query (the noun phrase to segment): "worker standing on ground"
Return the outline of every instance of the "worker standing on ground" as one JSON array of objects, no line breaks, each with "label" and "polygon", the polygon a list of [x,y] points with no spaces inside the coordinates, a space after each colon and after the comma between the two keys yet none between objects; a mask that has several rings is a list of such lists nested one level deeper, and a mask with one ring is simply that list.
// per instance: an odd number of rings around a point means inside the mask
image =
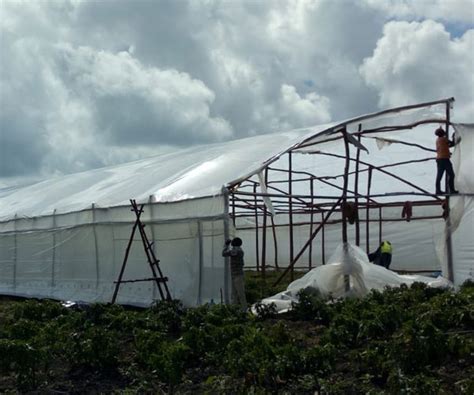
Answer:
[{"label": "worker standing on ground", "polygon": [[237,237],[232,240],[227,240],[224,247],[222,254],[223,257],[230,257],[231,276],[232,286],[232,294],[231,301],[235,304],[240,304],[243,308],[247,307],[245,292],[243,266],[244,268],[244,252],[242,248],[242,240]]},{"label": "worker standing on ground", "polygon": [[370,261],[377,265],[382,266],[388,269],[391,263],[392,257],[392,246],[389,241],[385,240],[380,245],[376,251],[368,255]]},{"label": "worker standing on ground", "polygon": [[450,141],[447,136],[445,131],[440,127],[434,132],[437,137],[436,142],[436,150],[437,154],[436,159],[437,166],[436,187],[436,194],[441,194],[445,193],[441,190],[441,179],[446,171],[446,175],[449,189],[446,193],[457,194],[458,192],[455,188],[454,184],[455,174],[450,159],[451,153],[450,155],[449,147],[453,147],[456,143],[454,141]]}]

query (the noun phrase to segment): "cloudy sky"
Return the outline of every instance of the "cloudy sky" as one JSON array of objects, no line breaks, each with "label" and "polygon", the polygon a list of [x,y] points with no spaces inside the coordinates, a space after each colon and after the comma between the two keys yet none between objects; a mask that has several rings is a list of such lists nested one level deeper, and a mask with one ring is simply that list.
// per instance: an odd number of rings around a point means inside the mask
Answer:
[{"label": "cloudy sky", "polygon": [[119,163],[193,145],[222,141],[335,121],[385,108],[455,96],[454,120],[460,122],[474,122],[474,0],[105,0],[62,0],[24,1],[0,0],[0,187],[19,180],[46,177]]}]

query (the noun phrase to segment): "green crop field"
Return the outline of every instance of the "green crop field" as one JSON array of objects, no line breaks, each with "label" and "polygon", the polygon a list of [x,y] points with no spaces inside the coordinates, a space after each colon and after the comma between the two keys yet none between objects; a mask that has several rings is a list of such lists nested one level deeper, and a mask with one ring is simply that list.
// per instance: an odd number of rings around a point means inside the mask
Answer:
[{"label": "green crop field", "polygon": [[[0,304],[0,393],[205,393],[392,394],[474,394],[474,285],[468,282],[457,292],[428,288],[422,284],[372,293],[362,299],[324,301],[312,292],[301,292],[300,301],[290,313],[277,316],[271,307],[260,308],[260,316],[253,316],[233,306],[217,305],[186,309],[178,302],[158,303],[147,310],[97,304],[76,309],[65,308],[58,302],[48,301],[1,299]],[[274,277],[263,283],[251,274],[247,274],[248,294],[250,300],[276,290],[269,285]]]}]

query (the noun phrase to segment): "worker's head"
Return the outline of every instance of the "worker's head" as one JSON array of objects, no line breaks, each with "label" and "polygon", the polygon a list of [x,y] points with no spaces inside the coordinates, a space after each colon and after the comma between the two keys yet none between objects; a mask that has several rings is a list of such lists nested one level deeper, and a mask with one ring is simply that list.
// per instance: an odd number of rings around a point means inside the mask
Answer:
[{"label": "worker's head", "polygon": [[242,244],[242,239],[241,239],[238,237],[237,237],[232,240],[231,245],[235,247],[240,247]]},{"label": "worker's head", "polygon": [[444,128],[440,127],[439,128],[435,130],[435,135],[439,137],[443,137],[445,134]]},{"label": "worker's head", "polygon": [[391,245],[391,242],[387,240],[383,240],[385,241],[382,241],[381,245],[385,244],[383,243],[389,243],[387,244]]}]

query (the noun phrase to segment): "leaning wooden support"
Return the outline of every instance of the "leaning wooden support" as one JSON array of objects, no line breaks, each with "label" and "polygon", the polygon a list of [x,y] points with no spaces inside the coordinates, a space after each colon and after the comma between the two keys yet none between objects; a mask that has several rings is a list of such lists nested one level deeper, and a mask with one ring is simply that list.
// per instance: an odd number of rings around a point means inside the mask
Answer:
[{"label": "leaning wooden support", "polygon": [[125,269],[129,254],[136,230],[138,226],[138,222],[140,221],[140,217],[143,212],[143,205],[144,207],[143,203],[140,207],[136,216],[136,219],[134,224],[132,230],[126,249],[121,269],[118,278],[119,279],[115,282],[116,284],[112,300],[112,304],[113,304],[117,301],[116,300]]},{"label": "leaning wooden support", "polygon": [[343,198],[339,198],[339,199],[333,206],[319,226],[316,228],[311,236],[296,256],[282,274],[276,281],[273,285],[274,286],[278,285],[281,281],[292,268],[294,268],[295,264],[306,250],[320,230],[321,230],[324,225],[328,220],[331,215],[339,205],[342,199]]}]

